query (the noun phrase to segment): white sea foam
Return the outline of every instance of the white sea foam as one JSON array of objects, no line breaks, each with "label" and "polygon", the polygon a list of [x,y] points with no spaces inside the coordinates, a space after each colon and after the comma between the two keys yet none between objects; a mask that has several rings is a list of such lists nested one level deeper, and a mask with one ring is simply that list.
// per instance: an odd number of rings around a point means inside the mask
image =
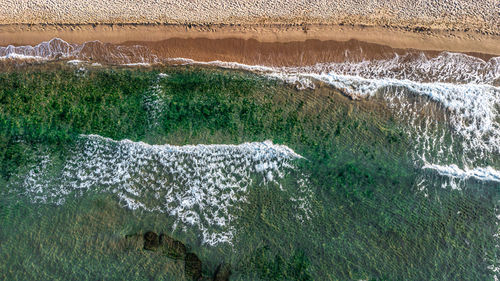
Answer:
[{"label": "white sea foam", "polygon": [[[410,52],[403,55],[394,54],[394,58],[374,60],[351,61],[347,55],[345,61],[336,63],[326,62],[316,64],[311,66],[297,67],[276,67],[257,65],[250,65],[234,62],[215,61],[205,62],[197,61],[187,58],[166,58],[167,61],[185,64],[192,64],[215,65],[221,67],[259,72],[281,73],[289,75],[320,74],[331,74],[361,77],[369,79],[386,79],[409,80],[417,82],[437,82],[486,84],[500,83],[500,57],[494,57],[486,61],[479,58],[459,53],[443,52],[436,56],[429,57],[423,53]],[[89,60],[94,59],[127,65],[145,65],[161,62],[147,47],[138,45],[124,46],[105,43],[98,41],[91,41],[80,44],[71,44],[57,37],[48,41],[32,46],[10,46],[0,47],[0,58],[31,59],[40,59],[71,58]]]},{"label": "white sea foam", "polygon": [[28,45],[24,46],[15,46],[11,45],[4,47],[0,47],[0,58],[31,59],[52,59],[58,57],[70,57],[79,52],[84,45],[70,44],[58,38],[55,38],[48,41],[43,42],[37,45],[33,46]]},{"label": "white sea foam", "polygon": [[[500,182],[500,172],[491,167],[480,167],[486,163],[495,163],[500,154],[500,57],[493,58],[486,62],[481,59],[462,54],[455,54],[445,52],[436,57],[429,59],[423,55],[413,58],[406,56],[397,56],[390,60],[356,62],[328,63],[307,67],[282,67],[248,66],[237,63],[222,63],[218,61],[203,63],[231,69],[242,69],[254,72],[295,85],[298,89],[315,88],[317,80],[330,85],[354,99],[366,99],[381,98],[399,118],[413,142],[414,150],[409,152],[415,160],[417,166],[423,165],[423,169],[433,169],[450,179],[442,181],[442,186],[454,189],[464,188],[464,180],[472,178],[486,182]],[[416,188],[427,193],[427,187],[435,184],[422,176]],[[428,161],[439,163],[444,159],[456,161],[457,164],[448,165],[428,164]],[[411,95],[426,98],[415,100]]]},{"label": "white sea foam", "polygon": [[[368,99],[382,96],[387,104],[403,119],[407,120],[415,129],[412,136],[417,140],[419,145],[431,150],[418,152],[422,161],[439,162],[432,154],[437,151],[439,157],[444,157],[449,153],[454,154],[453,159],[463,155],[459,162],[460,167],[482,166],[482,159],[499,157],[500,148],[500,57],[493,57],[487,61],[465,54],[445,52],[430,57],[422,53],[410,52],[404,55],[395,54],[392,58],[387,59],[360,61],[347,61],[336,63],[327,62],[305,67],[277,67],[258,65],[250,65],[234,62],[215,61],[205,62],[195,61],[188,58],[171,58],[165,59],[171,63],[209,65],[232,69],[242,69],[294,84],[300,89],[315,88],[318,82],[326,83],[355,99]],[[87,42],[81,45],[68,43],[58,38],[37,45],[17,47],[12,46],[0,47],[0,57],[18,57],[50,59],[60,57],[88,60],[92,58],[95,50],[106,50],[107,56],[103,62],[110,61],[119,62],[126,65],[145,65],[161,61],[143,46],[119,46],[101,43],[97,41]],[[415,122],[421,105],[409,104],[408,94],[426,97],[446,110],[445,121],[453,127],[454,135],[443,133],[436,140],[435,121],[429,118],[422,123]],[[445,138],[460,142],[462,147],[459,151],[446,144]],[[152,97],[159,93],[159,89],[151,89]],[[129,61],[132,56],[137,61]]]},{"label": "white sea foam", "polygon": [[165,100],[169,98],[164,95],[164,92],[160,84],[160,80],[168,77],[168,75],[164,73],[159,73],[152,85],[146,92],[144,96],[144,106],[148,114],[148,118],[147,118],[150,128],[158,125],[160,116],[162,112],[166,109],[165,104]]},{"label": "white sea foam", "polygon": [[129,63],[123,64],[121,65],[128,66],[146,66],[148,67],[152,65],[150,63],[140,62],[138,63]]},{"label": "white sea foam", "polygon": [[472,178],[479,180],[484,181],[500,182],[500,171],[496,170],[491,167],[479,167],[471,169],[466,168],[464,169],[459,168],[456,164],[447,165],[425,164],[422,169],[431,169],[437,171],[441,175],[453,178],[462,179],[464,180]]},{"label": "white sea foam", "polygon": [[84,61],[76,59],[72,60],[67,61],[68,64],[76,65],[80,65],[78,64],[84,63]]},{"label": "white sea foam", "polygon": [[400,97],[402,92],[409,93],[426,97],[439,104],[447,110],[449,115],[448,121],[453,127],[456,134],[462,137],[464,146],[464,154],[471,152],[476,156],[464,162],[472,165],[479,159],[500,154],[500,126],[499,122],[500,114],[500,87],[495,86],[500,76],[500,57],[493,58],[486,62],[480,59],[463,54],[457,54],[445,52],[434,58],[428,58],[423,54],[414,58],[399,56],[389,60],[369,61],[353,63],[351,62],[318,64],[310,67],[271,67],[219,61],[205,62],[199,62],[188,59],[176,58],[171,60],[187,64],[212,65],[225,68],[247,70],[296,85],[300,89],[315,88],[315,81],[320,81],[332,86],[354,99],[371,98],[381,91],[387,103],[391,103],[399,94],[399,106],[404,106]]},{"label": "white sea foam", "polygon": [[[294,161],[302,157],[286,146],[273,144],[269,141],[236,145],[188,145],[184,146],[162,145],[152,145],[128,140],[116,141],[96,135],[87,135],[80,138],[64,163],[62,169],[52,162],[48,155],[41,155],[39,160],[26,175],[23,181],[25,192],[35,202],[41,202],[62,204],[68,196],[82,194],[86,192],[111,192],[117,195],[125,206],[133,210],[140,209],[155,212],[163,212],[175,217],[182,228],[193,226],[198,228],[204,243],[212,245],[224,242],[231,243],[234,236],[235,211],[247,202],[247,195],[254,188],[277,188],[286,189],[298,220],[309,218],[311,191],[308,187],[308,179],[295,169]],[[287,182],[287,186],[281,186],[280,181],[285,177],[295,178],[295,184]]]},{"label": "white sea foam", "polygon": [[[393,58],[376,60],[352,61],[347,54],[344,62],[334,63],[328,62],[318,63],[312,66],[296,67],[274,67],[258,65],[250,65],[234,62],[215,61],[205,62],[197,61],[187,58],[166,58],[167,61],[188,64],[195,64],[214,65],[227,68],[234,68],[260,72],[282,73],[290,75],[317,74],[334,73],[338,75],[355,76],[370,79],[386,79],[409,80],[417,82],[434,82],[487,84],[500,83],[500,57],[494,57],[486,61],[479,58],[460,53],[443,52],[436,56],[428,56],[422,52],[410,52],[403,55],[394,54]],[[157,56],[153,55],[149,48],[139,45],[132,45],[128,46],[103,43],[99,41],[90,41],[79,44],[69,43],[59,38],[55,38],[33,46],[8,46],[0,47],[0,58],[27,59],[43,59],[48,60],[58,58],[71,58],[88,60],[93,59],[127,65],[145,65],[162,62]]]},{"label": "white sea foam", "polygon": [[343,62],[334,63],[326,62],[309,66],[297,67],[275,67],[260,65],[249,65],[236,62],[212,61],[207,62],[197,61],[187,58],[170,58],[169,61],[184,64],[212,65],[226,68],[268,73],[276,76],[289,77],[302,77],[312,75],[335,75],[351,77],[360,77],[368,79],[390,79],[419,82],[436,82],[462,84],[472,83],[477,84],[489,84],[500,83],[500,57],[494,57],[486,61],[479,58],[460,53],[443,52],[435,57],[427,57],[424,53],[400,55],[396,54],[392,59],[370,60],[355,62],[347,60]]},{"label": "white sea foam", "polygon": [[11,53],[3,56],[0,56],[0,60],[5,60],[9,59],[16,60],[41,60],[45,59],[43,57],[35,56],[24,55],[22,54]]},{"label": "white sea foam", "polygon": [[294,68],[294,72],[307,73],[333,73],[341,75],[356,76],[371,79],[378,79],[382,78],[387,79],[409,80],[417,82],[433,82],[456,83],[492,84],[500,78],[500,57],[494,57],[486,61],[479,58],[460,53],[443,52],[434,57],[428,57],[423,53],[416,54],[410,53],[403,55],[395,54],[392,59],[368,60],[357,62],[348,61],[336,63],[319,63],[313,66]]},{"label": "white sea foam", "polygon": [[71,62],[97,60],[104,63],[112,63],[130,65],[145,65],[151,63],[157,63],[158,59],[148,48],[138,45],[123,46],[100,42],[99,40],[85,42],[81,44],[75,44],[69,43],[59,38],[52,39],[33,46],[28,45],[24,46],[15,46],[11,45],[4,47],[0,47],[0,59],[31,60],[39,60],[72,59]]}]

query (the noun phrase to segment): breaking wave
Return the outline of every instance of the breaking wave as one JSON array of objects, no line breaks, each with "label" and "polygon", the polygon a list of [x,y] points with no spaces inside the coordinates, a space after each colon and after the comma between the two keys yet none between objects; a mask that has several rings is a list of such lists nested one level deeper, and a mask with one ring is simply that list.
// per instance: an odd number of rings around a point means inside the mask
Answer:
[{"label": "breaking wave", "polygon": [[487,181],[500,182],[500,171],[495,170],[491,167],[484,167],[486,168],[481,167],[472,169],[462,169],[458,167],[458,166],[454,164],[445,166],[441,165],[431,164],[427,164],[422,167],[425,169],[432,169],[436,171],[441,175],[464,180],[472,178],[483,181]]},{"label": "breaking wave", "polygon": [[[148,65],[152,63],[188,64],[209,65],[225,68],[245,70],[296,85],[298,89],[316,88],[320,82],[326,84],[354,99],[383,100],[394,113],[413,128],[408,132],[416,141],[413,153],[418,165],[422,166],[429,162],[445,165],[453,163],[462,169],[472,167],[497,166],[496,159],[500,154],[500,57],[494,57],[486,61],[477,57],[459,53],[444,52],[432,56],[422,52],[410,51],[403,55],[395,54],[392,58],[375,60],[353,61],[346,50],[346,61],[331,63],[327,62],[305,67],[279,67],[256,65],[219,61],[202,62],[186,58],[159,58],[147,47],[138,45],[124,46],[110,44],[94,41],[81,44],[71,44],[56,38],[33,46],[15,46],[0,47],[0,58],[31,58],[51,60],[62,57],[78,62],[91,60],[106,63],[116,63],[130,65]],[[153,87],[147,104],[153,107],[161,106],[160,90]],[[425,118],[420,112],[431,107],[442,114],[436,113]],[[448,134],[438,123],[442,121],[454,131]],[[421,97],[418,103],[413,102],[414,97]],[[441,159],[449,159],[443,164]]]},{"label": "breaking wave", "polygon": [[[500,57],[492,58],[488,62],[463,54],[453,54],[444,52],[436,58],[428,59],[423,54],[412,59],[398,56],[391,60],[369,61],[354,63],[349,62],[322,64],[310,67],[283,67],[279,68],[218,61],[208,62],[198,62],[188,59],[176,58],[171,60],[184,64],[195,64],[212,65],[233,69],[241,69],[254,72],[297,85],[298,89],[315,88],[319,81],[335,88],[353,99],[381,99],[401,118],[415,130],[409,133],[413,138],[422,141],[416,144],[422,148],[413,152],[420,162],[431,161],[439,161],[438,156],[459,161],[462,166],[478,166],[486,159],[492,161],[500,155],[500,89],[498,85],[500,78]],[[438,127],[436,118],[422,116],[423,109],[432,106],[437,112],[443,112],[439,118],[453,128],[453,134],[435,132]],[[444,143],[450,138],[460,143],[460,148],[453,151],[453,147]],[[436,152],[448,152],[452,155],[434,155]],[[423,97],[417,103],[413,101],[415,97]],[[429,145],[439,147],[434,150],[429,149]]]},{"label": "breaking wave", "polygon": [[[68,196],[79,196],[86,192],[110,192],[116,194],[125,207],[133,210],[140,209],[152,212],[160,212],[173,216],[176,220],[174,228],[179,225],[184,229],[193,225],[200,231],[204,243],[211,245],[225,242],[231,243],[235,230],[233,222],[236,218],[235,212],[247,201],[247,195],[255,188],[270,188],[274,186],[277,190],[287,190],[298,220],[302,221],[309,217],[311,192],[308,185],[308,179],[297,170],[294,160],[303,158],[286,146],[273,144],[269,141],[231,145],[187,145],[183,146],[163,145],[153,145],[127,140],[117,141],[96,135],[82,135],[63,162],[62,168],[51,158],[50,154],[42,154],[37,162],[21,181],[24,191],[33,202],[63,204]],[[295,184],[280,185],[282,180],[290,177],[294,179]]]},{"label": "breaking wave", "polygon": [[487,61],[469,55],[458,53],[443,52],[435,57],[429,57],[422,52],[418,53],[410,53],[403,55],[395,54],[392,59],[374,60],[367,60],[360,62],[321,63],[311,67],[306,67],[300,70],[300,72],[316,73],[335,73],[341,75],[355,76],[370,79],[378,79],[382,78],[386,79],[409,80],[416,82],[437,82],[463,84],[467,83],[482,84],[492,84],[499,79],[500,73],[500,57],[494,57]]}]

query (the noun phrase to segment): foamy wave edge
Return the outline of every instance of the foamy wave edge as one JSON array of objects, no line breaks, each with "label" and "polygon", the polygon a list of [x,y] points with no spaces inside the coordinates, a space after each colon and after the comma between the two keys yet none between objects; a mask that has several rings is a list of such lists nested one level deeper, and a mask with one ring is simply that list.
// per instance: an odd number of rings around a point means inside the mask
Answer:
[{"label": "foamy wave edge", "polygon": [[123,143],[135,145],[139,145],[145,147],[155,149],[169,149],[177,151],[184,151],[188,152],[196,150],[201,150],[213,148],[220,149],[227,148],[232,149],[236,149],[241,148],[250,149],[254,148],[258,150],[265,149],[269,149],[278,153],[285,157],[300,159],[305,159],[303,156],[297,153],[292,149],[285,145],[275,144],[270,140],[266,140],[262,142],[247,142],[240,144],[207,144],[185,145],[179,145],[181,146],[166,144],[154,145],[150,144],[140,141],[136,142],[128,139],[116,140],[98,135],[94,134],[89,134],[87,135],[79,135],[83,138],[98,139],[109,142],[116,143]]},{"label": "foamy wave edge", "polygon": [[9,45],[4,47],[0,46],[0,60],[24,60],[47,61],[62,59],[73,59],[68,63],[72,64],[94,61],[105,63],[126,65],[133,66],[146,66],[159,61],[156,55],[152,54],[148,47],[140,45],[118,45],[102,42],[98,40],[89,41],[79,44],[69,43],[59,38],[54,38],[48,41],[45,41],[33,46],[30,45],[18,46]]},{"label": "foamy wave edge", "polygon": [[472,178],[482,181],[500,182],[500,171],[496,170],[490,166],[486,167],[478,167],[471,169],[467,168],[461,169],[457,165],[453,164],[449,165],[445,165],[431,164],[427,163],[421,168],[426,169],[430,169],[434,170],[443,176],[465,180]]},{"label": "foamy wave edge", "polygon": [[[276,192],[286,191],[297,222],[301,223],[310,218],[312,210],[310,205],[313,194],[309,186],[308,176],[299,171],[294,161],[304,158],[285,145],[274,144],[270,141],[237,144],[189,145],[155,145],[127,140],[115,140],[97,135],[80,135],[80,137],[68,152],[62,166],[57,166],[48,152],[42,152],[26,174],[19,177],[22,188],[21,193],[30,198],[33,203],[64,204],[69,196],[81,196],[86,192],[110,193],[117,196],[123,207],[133,210],[164,213],[174,218],[173,231],[179,227],[185,231],[189,227],[196,227],[200,232],[203,243],[211,245],[222,243],[232,243],[236,230],[233,222],[238,218],[234,210],[239,210],[253,188],[262,188],[277,187]],[[292,185],[282,186],[281,178],[291,175],[296,182]],[[60,176],[52,177],[55,167]]]},{"label": "foamy wave edge", "polygon": [[340,75],[378,79],[385,78],[423,82],[441,82],[487,84],[500,83],[500,57],[493,57],[486,61],[480,58],[461,53],[443,52],[431,58],[422,52],[410,51],[406,54],[402,55],[395,53],[393,57],[388,59],[353,61],[346,55],[344,62],[323,62],[308,66],[298,67],[279,67],[256,65],[248,65],[236,62],[212,61],[207,62],[197,61],[187,58],[159,58],[148,47],[141,45],[119,45],[106,43],[96,40],[77,44],[69,43],[59,38],[54,38],[33,46],[29,45],[21,46],[0,46],[0,59],[30,60],[49,60],[61,58],[71,58],[89,61],[94,60],[98,62],[113,63],[135,66],[145,66],[165,62],[179,62],[183,64],[197,64],[212,65],[227,68],[235,68],[258,72],[284,73],[288,75],[298,75],[334,73]]}]

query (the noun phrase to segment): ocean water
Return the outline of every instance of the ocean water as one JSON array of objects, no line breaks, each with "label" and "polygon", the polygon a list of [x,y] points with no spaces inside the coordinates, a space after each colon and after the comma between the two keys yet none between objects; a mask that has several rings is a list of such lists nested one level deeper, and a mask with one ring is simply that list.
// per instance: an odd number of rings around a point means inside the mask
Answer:
[{"label": "ocean water", "polygon": [[443,52],[433,56],[422,53],[395,54],[391,59],[333,62],[297,67],[254,65],[219,61],[203,62],[185,58],[162,58],[144,46],[118,46],[95,41],[74,45],[57,38],[34,46],[0,47],[0,158],[0,195],[0,277],[7,280],[57,280],[80,279],[184,280],[184,264],[148,250],[126,239],[126,235],[141,234],[150,230],[166,233],[181,241],[203,261],[203,274],[208,278],[222,261],[232,265],[232,280],[497,280],[499,276],[500,109],[500,57],[487,60],[465,54]]}]

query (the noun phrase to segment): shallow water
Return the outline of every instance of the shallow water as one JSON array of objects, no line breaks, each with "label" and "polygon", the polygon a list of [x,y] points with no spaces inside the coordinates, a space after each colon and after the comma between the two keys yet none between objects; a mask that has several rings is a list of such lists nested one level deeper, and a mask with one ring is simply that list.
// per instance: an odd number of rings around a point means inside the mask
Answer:
[{"label": "shallow water", "polygon": [[[500,74],[498,58],[486,60],[463,54],[442,53],[434,56],[394,54],[390,59],[320,63],[312,66],[278,67],[215,61],[205,63],[184,58],[159,58],[143,46],[116,46],[94,42],[78,45],[56,40],[33,47],[0,47],[4,70],[0,74],[1,183],[0,227],[0,273],[3,279],[120,279],[125,275],[132,280],[172,280],[184,278],[184,263],[144,250],[125,236],[152,230],[168,234],[181,241],[203,261],[203,274],[210,277],[222,261],[232,264],[233,280],[493,280],[498,273],[498,205],[500,181]],[[148,68],[115,65],[148,63]],[[93,54],[110,52],[105,59]]]}]

